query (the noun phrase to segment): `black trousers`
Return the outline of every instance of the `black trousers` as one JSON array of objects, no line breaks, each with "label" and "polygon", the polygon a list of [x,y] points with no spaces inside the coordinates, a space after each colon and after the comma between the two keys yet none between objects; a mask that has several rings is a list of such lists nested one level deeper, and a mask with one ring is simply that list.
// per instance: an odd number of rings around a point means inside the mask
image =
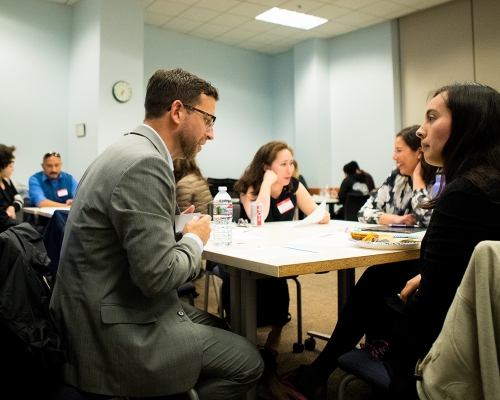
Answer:
[{"label": "black trousers", "polygon": [[[381,339],[387,341],[389,345],[387,356],[388,371],[391,377],[391,386],[390,390],[398,393],[399,398],[411,399],[416,397],[415,381],[413,379],[413,370],[416,360],[411,341],[408,337],[406,316],[402,312],[402,305],[397,296],[405,286],[407,281],[419,274],[419,260],[415,260],[374,266],[368,268],[359,280],[348,299],[339,316],[337,324],[328,343],[312,365],[326,379],[337,367],[337,360],[339,356],[352,350],[366,333],[368,340]],[[408,392],[401,398],[402,391]]]}]

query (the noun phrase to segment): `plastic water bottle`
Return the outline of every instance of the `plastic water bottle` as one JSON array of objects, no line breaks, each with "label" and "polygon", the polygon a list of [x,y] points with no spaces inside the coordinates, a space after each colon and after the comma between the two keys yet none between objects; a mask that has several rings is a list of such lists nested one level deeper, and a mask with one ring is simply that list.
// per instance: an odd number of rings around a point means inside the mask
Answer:
[{"label": "plastic water bottle", "polygon": [[227,192],[227,187],[221,186],[220,185],[218,194],[215,196],[213,204],[213,219],[214,223],[213,236],[213,241],[215,246],[230,246],[232,243],[232,224],[233,208],[231,196]]}]

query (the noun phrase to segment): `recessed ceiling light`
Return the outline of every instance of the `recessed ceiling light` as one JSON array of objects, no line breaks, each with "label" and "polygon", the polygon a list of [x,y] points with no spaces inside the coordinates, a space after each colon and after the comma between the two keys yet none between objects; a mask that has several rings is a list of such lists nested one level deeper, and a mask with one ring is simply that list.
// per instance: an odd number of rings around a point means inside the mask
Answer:
[{"label": "recessed ceiling light", "polygon": [[274,7],[273,8],[255,17],[255,19],[263,21],[288,26],[308,30],[328,22],[327,19],[318,17],[311,15]]}]

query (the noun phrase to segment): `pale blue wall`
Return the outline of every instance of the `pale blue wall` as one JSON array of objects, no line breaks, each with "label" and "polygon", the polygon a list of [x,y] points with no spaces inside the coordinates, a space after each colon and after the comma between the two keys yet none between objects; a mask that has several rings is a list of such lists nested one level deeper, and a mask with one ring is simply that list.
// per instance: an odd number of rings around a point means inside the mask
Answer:
[{"label": "pale blue wall", "polygon": [[71,8],[48,2],[10,0],[1,0],[0,8],[0,143],[17,146],[15,171],[12,177],[14,182],[27,185],[28,177],[41,169],[40,165],[45,152],[53,150],[58,151],[65,157],[67,153],[68,90],[69,62],[72,17]]},{"label": "pale blue wall", "polygon": [[397,94],[399,86],[397,56],[397,41],[393,39],[397,34],[397,26],[394,21],[380,24],[330,39],[330,61],[331,141],[332,145],[331,166],[331,180],[339,185],[343,177],[342,166],[355,159],[359,165],[373,176],[377,186],[383,182],[395,165],[392,159],[395,135],[399,129],[400,113],[399,98]]},{"label": "pale blue wall", "polygon": [[273,131],[277,140],[285,140],[293,149],[295,146],[295,138],[294,101],[295,97],[294,88],[294,66],[293,62],[294,52],[291,50],[281,54],[275,55],[271,58],[271,79],[272,87]]},{"label": "pale blue wall", "polygon": [[[134,101],[127,104],[134,109],[126,113],[141,123],[143,115],[143,98],[147,81],[156,69],[184,68],[212,82],[220,91],[221,97],[216,110],[215,141],[208,143],[199,155],[199,162],[205,177],[239,177],[259,147],[270,140],[283,139],[295,148],[302,171],[312,187],[327,183],[333,186],[339,185],[342,178],[342,165],[354,158],[381,183],[394,164],[391,159],[394,135],[399,121],[397,34],[395,23],[384,23],[328,40],[311,41],[300,44],[293,51],[271,56],[149,27],[144,28],[144,50],[142,81],[134,84]],[[93,68],[104,50],[108,54],[107,43],[100,43],[101,48],[92,50],[92,44],[115,34],[101,26],[100,34],[81,24],[81,18],[72,7],[32,0],[1,0],[0,5],[0,81],[2,89],[0,96],[2,131],[0,142],[18,146],[16,169],[13,181],[24,183],[33,172],[38,170],[42,153],[48,150],[58,150],[67,158],[68,147],[75,149],[65,167],[75,166],[74,170],[64,168],[79,177],[96,155],[87,156],[82,142],[75,139],[74,125],[81,116],[82,122],[102,112],[100,99],[112,96],[101,83],[90,92],[92,97],[98,92],[97,102],[85,101],[72,111],[68,109],[69,96],[73,100],[86,80],[70,78],[80,69]],[[309,54],[319,56],[322,65],[310,74],[306,70],[313,60],[302,59]],[[110,80],[116,79],[108,67],[92,73]],[[315,130],[319,125],[321,133],[315,133],[315,146],[307,143],[308,128]],[[317,112],[310,114],[304,107],[313,95]],[[317,95],[309,93],[324,82],[326,86]],[[141,60],[134,60],[134,73],[141,69]],[[124,127],[117,123],[120,131],[134,128],[135,122]],[[93,150],[102,147],[88,138],[85,143],[90,143]],[[82,4],[92,5],[95,0],[85,0]],[[85,38],[85,29],[90,29],[90,37]],[[113,112],[115,119],[124,120]],[[121,69],[127,79],[127,69]],[[121,134],[114,132],[117,140]]]},{"label": "pale blue wall", "polygon": [[197,159],[203,174],[207,177],[223,178],[228,177],[239,178],[257,150],[261,145],[273,139],[273,96],[270,71],[271,63],[271,56],[232,47],[146,26],[145,33],[144,68],[145,87],[150,76],[158,69],[170,69],[179,67],[189,71],[209,81],[219,90],[220,99],[216,107],[217,122],[214,126],[215,140],[206,144]]}]

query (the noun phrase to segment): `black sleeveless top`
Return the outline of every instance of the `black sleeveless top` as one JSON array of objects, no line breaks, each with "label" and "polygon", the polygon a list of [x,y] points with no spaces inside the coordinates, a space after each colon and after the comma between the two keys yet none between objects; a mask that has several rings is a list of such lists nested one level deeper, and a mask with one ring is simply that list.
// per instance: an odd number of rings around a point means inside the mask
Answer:
[{"label": "black sleeveless top", "polygon": [[[297,205],[297,201],[296,192],[299,186],[299,181],[295,177],[291,177],[290,184],[284,187],[279,197],[275,199],[271,197],[269,214],[264,222],[274,222],[289,221],[293,220],[293,219]],[[282,213],[281,213],[278,207],[280,205],[286,207],[289,199],[294,207]],[[241,207],[240,218],[246,219],[250,222],[250,219],[246,213],[244,207]]]}]

